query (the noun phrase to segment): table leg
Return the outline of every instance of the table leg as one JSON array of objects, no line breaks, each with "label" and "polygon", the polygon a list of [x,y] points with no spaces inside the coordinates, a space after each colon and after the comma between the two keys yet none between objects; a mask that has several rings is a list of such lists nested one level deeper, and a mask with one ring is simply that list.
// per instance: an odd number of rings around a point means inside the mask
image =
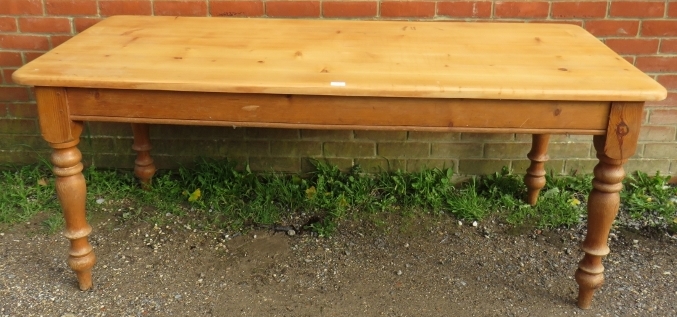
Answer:
[{"label": "table leg", "polygon": [[135,161],[135,169],[134,169],[136,177],[140,180],[141,184],[144,189],[148,189],[151,184],[151,180],[156,171],[153,161],[150,155],[151,146],[149,136],[149,124],[137,124],[133,123],[132,127],[134,138],[134,142],[132,149],[137,152],[137,157]]},{"label": "table leg", "polygon": [[623,186],[622,181],[625,176],[623,165],[628,159],[612,159],[604,153],[604,147],[606,140],[606,136],[594,136],[594,144],[599,162],[594,169],[594,178],[592,182],[593,188],[589,196],[587,209],[588,215],[588,229],[586,237],[581,247],[585,254],[575,275],[576,280],[579,285],[578,307],[585,309],[590,307],[594,291],[602,285],[604,280],[602,258],[610,252],[607,241],[611,226],[618,212],[620,201],[619,193]]},{"label": "table leg", "polygon": [[545,177],[546,173],[544,167],[545,163],[550,158],[547,154],[547,148],[550,137],[550,134],[532,134],[532,147],[527,156],[530,159],[531,163],[526,172],[524,179],[525,184],[528,190],[526,202],[533,206],[537,203],[539,193],[546,183]]}]

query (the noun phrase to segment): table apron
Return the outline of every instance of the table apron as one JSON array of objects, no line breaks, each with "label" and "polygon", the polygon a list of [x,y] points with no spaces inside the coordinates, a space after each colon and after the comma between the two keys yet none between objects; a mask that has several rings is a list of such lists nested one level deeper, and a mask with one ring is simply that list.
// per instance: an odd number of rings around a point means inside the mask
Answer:
[{"label": "table apron", "polygon": [[606,133],[611,106],[611,102],[567,101],[490,100],[475,99],[407,98],[333,96],[262,94],[186,92],[168,91],[67,88],[68,110],[71,120],[169,124],[324,129],[444,131],[500,133],[561,133],[602,135]]}]

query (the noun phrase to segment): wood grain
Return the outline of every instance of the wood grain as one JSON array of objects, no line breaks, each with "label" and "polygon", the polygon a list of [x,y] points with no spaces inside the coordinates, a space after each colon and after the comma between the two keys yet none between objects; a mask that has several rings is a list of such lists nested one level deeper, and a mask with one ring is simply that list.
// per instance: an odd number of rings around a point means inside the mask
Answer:
[{"label": "wood grain", "polygon": [[69,88],[68,93],[71,117],[82,120],[137,122],[170,123],[190,124],[194,122],[200,124],[293,128],[318,126],[322,128],[416,130],[423,129],[445,131],[483,129],[487,132],[497,132],[490,129],[510,129],[514,131],[532,131],[540,129],[568,133],[584,132],[594,134],[603,134],[608,124],[609,102],[560,102],[497,100],[473,100],[441,99],[345,97],[295,95],[247,94],[234,94],[98,89],[81,89]]},{"label": "wood grain", "polygon": [[249,93],[400,97],[545,100],[629,101],[663,100],[667,91],[580,27],[566,24],[486,23],[390,21],[302,20],[119,16],[106,19],[20,69],[13,76],[15,82],[27,85],[129,89]]},{"label": "wood grain", "polygon": [[604,148],[604,153],[609,157],[615,159],[627,159],[635,154],[638,139],[642,121],[644,103],[638,102],[614,102],[612,104],[607,131],[607,135]]}]

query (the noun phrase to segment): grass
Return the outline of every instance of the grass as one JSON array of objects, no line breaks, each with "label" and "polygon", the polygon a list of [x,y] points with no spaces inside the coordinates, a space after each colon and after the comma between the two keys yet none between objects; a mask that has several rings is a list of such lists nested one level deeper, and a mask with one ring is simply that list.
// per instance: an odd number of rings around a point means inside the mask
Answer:
[{"label": "grass", "polygon": [[[453,216],[460,220],[476,221],[492,217],[512,225],[528,225],[539,228],[548,228],[574,225],[585,219],[585,203],[591,187],[591,176],[557,176],[550,174],[536,206],[532,207],[522,201],[526,191],[522,178],[505,169],[499,173],[471,179],[463,184],[452,184],[452,170],[432,169],[414,173],[406,173],[401,171],[366,174],[357,166],[348,171],[341,171],[335,166],[315,161],[315,171],[305,176],[271,173],[254,173],[248,169],[237,169],[235,163],[226,161],[200,160],[194,167],[157,173],[150,190],[142,190],[130,171],[89,168],[84,171],[88,187],[87,203],[89,214],[112,213],[122,221],[139,220],[162,224],[169,217],[179,217],[197,227],[242,230],[253,226],[286,223],[293,217],[307,220],[304,229],[313,231],[322,236],[328,236],[336,231],[342,220],[378,214],[395,213],[406,216],[422,213]],[[4,168],[0,177],[0,223],[13,224],[30,220],[41,212],[47,216],[43,223],[47,231],[55,231],[63,226],[49,166],[44,163],[40,165]],[[639,172],[626,178],[622,199],[621,213],[629,219],[643,220],[651,226],[677,230],[677,189],[667,183],[670,178],[657,174],[651,177]]]}]

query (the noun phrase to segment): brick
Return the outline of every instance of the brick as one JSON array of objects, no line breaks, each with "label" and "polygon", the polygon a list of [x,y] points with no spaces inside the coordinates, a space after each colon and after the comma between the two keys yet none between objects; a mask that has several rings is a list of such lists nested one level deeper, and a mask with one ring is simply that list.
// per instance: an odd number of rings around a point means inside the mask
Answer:
[{"label": "brick", "polygon": [[346,157],[350,158],[365,157],[371,157],[375,156],[376,151],[376,147],[375,143],[371,142],[325,142],[323,148],[324,156],[329,157]]},{"label": "brick", "polygon": [[0,102],[4,102],[9,101],[13,102],[16,101],[30,101],[29,91],[26,87],[10,87],[0,86]]},{"label": "brick", "polygon": [[492,134],[486,133],[461,133],[461,141],[483,142],[488,141],[509,141],[514,140],[514,134],[508,134],[506,133],[502,134],[490,133]]},{"label": "brick", "polygon": [[11,103],[7,105],[7,110],[8,116],[15,118],[37,118],[38,114],[37,113],[37,107],[35,103]]},{"label": "brick", "polygon": [[568,24],[577,26],[582,27],[583,25],[583,20],[544,20],[535,19],[531,20],[527,20],[526,22],[531,23],[544,23],[563,24]]},{"label": "brick", "polygon": [[137,1],[131,0],[99,0],[99,12],[101,16],[126,15],[151,15],[152,11],[151,2],[146,0],[146,1],[141,0]]},{"label": "brick", "polygon": [[667,53],[672,54],[677,53],[677,39],[668,39],[663,38],[661,41],[660,52],[663,53]]},{"label": "brick", "polygon": [[675,92],[668,92],[666,99],[661,101],[650,101],[645,103],[645,107],[672,107],[676,105],[677,105],[677,93]]},{"label": "brick", "polygon": [[0,51],[0,67],[5,67],[20,66],[22,65],[22,61],[21,54],[18,52],[14,52]]},{"label": "brick", "polygon": [[62,44],[72,38],[72,36],[70,35],[51,35],[50,38],[51,47],[54,48]]},{"label": "brick", "polygon": [[284,139],[299,139],[299,130],[293,129],[264,128],[247,128],[245,131],[246,138],[257,139],[277,139],[275,140]]},{"label": "brick", "polygon": [[232,139],[243,140],[245,135],[245,129],[241,128],[237,129],[230,127],[208,126],[196,126],[174,125],[152,125],[151,132],[151,137],[154,137],[166,139],[217,139],[221,140],[228,139]]},{"label": "brick", "polygon": [[13,82],[12,75],[17,69],[11,68],[4,68],[6,69],[2,69],[2,73],[3,81],[5,84],[16,84]]},{"label": "brick", "polygon": [[412,173],[419,172],[423,170],[434,169],[436,168],[441,170],[450,169],[454,170],[456,163],[454,160],[445,159],[408,159],[406,166],[406,171]]},{"label": "brick", "polygon": [[629,63],[634,65],[635,61],[635,56],[631,56],[625,55],[620,57],[624,58],[628,63],[629,61]]},{"label": "brick", "polygon": [[[104,153],[88,153],[83,155],[82,163],[86,167],[91,166],[112,168],[125,169],[130,169],[134,168],[135,155],[127,154],[127,155],[115,153],[116,154]],[[190,165],[191,161],[186,161],[187,164],[182,164],[182,157],[178,156],[166,157],[168,156],[153,156],[155,166],[160,169],[174,169]]]},{"label": "brick", "polygon": [[527,154],[531,148],[531,143],[487,143],[484,147],[484,158],[491,158],[512,159],[516,158],[520,159],[525,158]]},{"label": "brick", "polygon": [[304,157],[311,156],[322,156],[322,143],[317,141],[277,141],[271,143],[270,148],[271,154],[274,156],[278,156],[282,157],[287,156],[293,157],[304,156]]},{"label": "brick", "polygon": [[677,143],[650,143],[644,145],[644,151],[643,158],[673,158],[677,157]]},{"label": "brick", "polygon": [[[565,162],[564,160],[550,160],[545,163],[544,169],[548,173],[552,172],[558,175],[562,175],[564,170]],[[526,174],[526,169],[530,166],[531,162],[527,159],[523,160],[513,160],[511,164],[511,169],[514,173],[519,174]]]},{"label": "brick", "polygon": [[642,26],[641,33],[642,36],[677,36],[677,20],[647,20],[642,22]]},{"label": "brick", "polygon": [[0,7],[0,15],[42,15],[43,13],[42,0],[1,0],[2,4]]},{"label": "brick", "polygon": [[215,1],[213,0],[209,3],[210,7],[210,12],[211,16],[224,16],[222,17],[230,16],[253,17],[258,17],[264,15],[264,8],[263,1]]},{"label": "brick", "polygon": [[633,37],[638,34],[639,26],[639,21],[635,20],[590,20],[585,22],[584,26],[586,30],[597,37],[616,36]]},{"label": "brick", "polygon": [[103,20],[104,19],[96,18],[74,18],[75,31],[78,33],[82,32],[92,26]]},{"label": "brick", "polygon": [[459,160],[458,167],[458,173],[462,175],[484,175],[491,174],[496,172],[500,172],[504,166],[510,166],[510,160],[486,159],[469,159],[467,160]]},{"label": "brick", "polygon": [[[563,134],[557,134],[553,135],[550,135],[549,143],[560,142],[569,142],[570,140],[569,135]],[[515,134],[515,141],[520,142],[527,142],[531,143],[533,141],[532,134],[528,134],[518,133],[520,134]],[[587,141],[592,140],[591,136],[588,136],[586,140]]]},{"label": "brick", "polygon": [[17,30],[17,26],[16,19],[13,17],[0,17],[0,32],[16,32]]},{"label": "brick", "polygon": [[163,16],[206,16],[208,11],[206,2],[202,1],[157,1],[157,0],[153,2],[154,15]]},{"label": "brick", "polygon": [[677,56],[668,57],[654,56],[638,56],[636,59],[635,66],[641,70],[645,72],[677,72]]},{"label": "brick", "polygon": [[[233,157],[236,156],[268,156],[270,152],[270,142],[266,141],[240,141],[233,140],[229,141],[220,141],[220,150],[218,154],[221,156]],[[170,152],[171,155],[173,152]]]},{"label": "brick", "polygon": [[419,1],[388,1],[386,2],[381,2],[380,11],[381,17],[394,18],[432,18],[435,14],[435,2]]},{"label": "brick", "polygon": [[417,141],[442,142],[456,141],[460,140],[461,133],[455,132],[439,132],[417,131],[410,131],[407,138],[408,140]]},{"label": "brick", "polygon": [[667,10],[667,16],[669,17],[673,17],[677,18],[677,2],[669,2],[669,6]]},{"label": "brick", "polygon": [[448,2],[438,2],[437,7],[437,15],[442,16],[460,18],[487,18],[491,17],[492,9],[492,3],[488,1],[477,2],[459,1],[450,1]]},{"label": "brick", "polygon": [[[37,124],[36,120],[28,119],[0,119],[0,134],[37,134],[38,132]],[[0,87],[0,93],[2,90]]]},{"label": "brick", "polygon": [[406,158],[428,158],[430,155],[430,144],[421,142],[390,142],[388,143],[379,143],[377,146],[377,152],[379,156],[387,157]]},{"label": "brick", "polygon": [[0,136],[0,148],[4,151],[20,151],[24,150],[39,151],[45,151],[50,149],[47,142],[44,141],[41,136],[37,135],[14,134],[6,135],[8,134]]},{"label": "brick", "polygon": [[657,76],[656,80],[667,89],[670,90],[677,90],[677,74],[673,74],[675,75],[661,75]]},{"label": "brick", "polygon": [[33,35],[24,35],[20,34],[14,35],[4,34],[0,34],[0,48],[8,49],[29,50],[49,50],[49,42],[47,36]]},{"label": "brick", "polygon": [[431,143],[431,157],[442,158],[481,158],[483,154],[483,145],[479,143]]},{"label": "brick", "polygon": [[370,140],[377,141],[402,141],[406,140],[407,136],[407,131],[377,131],[359,130],[354,132],[355,139]]},{"label": "brick", "polygon": [[379,173],[385,171],[389,171],[406,170],[406,160],[402,159],[382,158],[359,158],[355,160],[355,165],[359,165],[365,172],[372,173]]},{"label": "brick", "polygon": [[[131,126],[127,123],[98,122],[86,122],[86,127],[85,129],[91,132],[91,134],[101,136],[126,137],[131,138],[132,136],[132,131]],[[151,129],[150,134],[151,139],[155,139],[155,128],[159,125],[150,125]],[[152,144],[154,141],[151,141]]]},{"label": "brick", "polygon": [[285,157],[250,157],[249,162],[250,169],[254,171],[267,172],[281,172],[298,173],[301,169],[301,158]]},{"label": "brick", "polygon": [[375,17],[377,13],[377,6],[378,2],[374,1],[324,1],[322,4],[322,14],[324,17],[335,18],[344,18]]},{"label": "brick", "polygon": [[631,159],[623,166],[627,174],[633,173],[637,171],[641,171],[651,175],[655,174],[657,171],[661,173],[659,174],[665,175],[669,174],[670,168],[670,160],[664,159]]},{"label": "brick", "polygon": [[28,63],[39,57],[45,53],[46,52],[22,52],[22,55],[26,63]]},{"label": "brick", "polygon": [[266,14],[270,17],[320,17],[320,1],[267,1],[265,6]]},{"label": "brick", "polygon": [[609,13],[609,17],[663,17],[665,10],[665,1],[612,1]]},{"label": "brick", "polygon": [[316,171],[315,163],[319,161],[330,165],[335,166],[340,170],[346,172],[350,170],[354,165],[353,158],[329,158],[319,157],[317,158],[301,158],[301,171],[304,173],[311,173]]},{"label": "brick", "polygon": [[70,16],[79,15],[96,15],[98,10],[96,0],[45,0],[45,7],[47,14],[52,15],[66,15]]},{"label": "brick", "polygon": [[71,33],[71,27],[69,19],[65,18],[51,17],[28,17],[26,18],[20,18],[18,19],[20,31],[24,33]]},{"label": "brick", "polygon": [[353,137],[353,130],[317,130],[305,129],[300,131],[302,139],[315,140],[321,140],[325,141],[330,140],[351,140]]},{"label": "brick", "polygon": [[589,158],[592,147],[590,143],[551,143],[548,147],[548,154],[551,159],[570,158]]},{"label": "brick", "polygon": [[575,2],[553,2],[551,9],[551,17],[556,19],[577,18],[587,19],[588,18],[603,18],[606,16],[607,6],[607,2],[583,2],[577,1]]},{"label": "brick", "polygon": [[675,126],[652,126],[646,125],[641,128],[640,133],[639,140],[644,141],[671,141],[675,140]]},{"label": "brick", "polygon": [[549,2],[496,2],[494,8],[494,16],[498,18],[544,18],[548,16],[549,10]]},{"label": "brick", "polygon": [[577,174],[575,175],[592,174],[594,167],[600,162],[596,159],[577,159],[575,160],[566,160],[565,162],[564,173],[568,175]]},{"label": "brick", "polygon": [[611,38],[605,40],[605,44],[617,53],[620,54],[653,54],[657,53],[659,44],[659,39],[638,39],[634,38],[630,39],[622,38]]}]

